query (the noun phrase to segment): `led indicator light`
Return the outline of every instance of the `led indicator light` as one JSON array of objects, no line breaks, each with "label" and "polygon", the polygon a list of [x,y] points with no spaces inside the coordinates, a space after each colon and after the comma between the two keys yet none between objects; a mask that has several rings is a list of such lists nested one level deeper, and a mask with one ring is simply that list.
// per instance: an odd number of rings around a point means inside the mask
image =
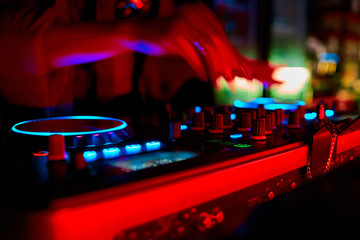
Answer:
[{"label": "led indicator light", "polygon": [[249,144],[237,144],[235,145],[234,146],[234,147],[241,148],[247,148],[252,146]]},{"label": "led indicator light", "polygon": [[331,117],[334,116],[334,111],[332,110],[326,110],[325,113],[327,117]]},{"label": "led indicator light", "polygon": [[141,145],[139,144],[133,144],[129,145],[126,145],[125,148],[127,154],[136,154],[141,152]]},{"label": "led indicator light", "polygon": [[146,145],[146,150],[149,151],[159,150],[161,145],[162,144],[158,141],[152,141],[150,142],[146,142],[145,147]]},{"label": "led indicator light", "polygon": [[187,130],[188,128],[188,126],[186,125],[181,125],[180,128],[182,130]]},{"label": "led indicator light", "polygon": [[317,113],[316,112],[312,112],[310,113],[306,113],[304,116],[306,120],[312,120],[316,118],[317,117]]},{"label": "led indicator light", "polygon": [[233,112],[230,116],[230,117],[233,122],[236,118],[236,114],[234,113]]},{"label": "led indicator light", "polygon": [[103,157],[106,159],[110,158],[114,158],[120,156],[120,149],[116,147],[111,147],[113,148],[107,148],[103,149]]},{"label": "led indicator light", "polygon": [[244,135],[240,134],[234,134],[230,135],[230,138],[233,139],[237,139],[242,137]]},{"label": "led indicator light", "polygon": [[198,106],[195,107],[195,112],[198,113],[202,111],[202,108]]},{"label": "led indicator light", "polygon": [[97,157],[97,152],[93,151],[85,151],[83,154],[83,156],[86,162],[91,162],[96,161]]}]

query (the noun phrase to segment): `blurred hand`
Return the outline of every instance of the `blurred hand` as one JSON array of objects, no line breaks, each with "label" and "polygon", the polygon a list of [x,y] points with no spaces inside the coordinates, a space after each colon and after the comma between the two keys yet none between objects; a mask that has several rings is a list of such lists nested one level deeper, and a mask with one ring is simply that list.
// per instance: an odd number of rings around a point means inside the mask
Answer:
[{"label": "blurred hand", "polygon": [[252,79],[244,63],[244,59],[232,45],[229,41],[224,31],[219,23],[215,14],[202,3],[193,4],[187,3],[181,6],[170,24],[171,28],[164,40],[170,53],[178,54],[186,60],[200,79],[205,80],[209,79],[214,83],[219,76],[223,76],[226,80],[231,81],[235,76],[244,77],[248,79]]}]

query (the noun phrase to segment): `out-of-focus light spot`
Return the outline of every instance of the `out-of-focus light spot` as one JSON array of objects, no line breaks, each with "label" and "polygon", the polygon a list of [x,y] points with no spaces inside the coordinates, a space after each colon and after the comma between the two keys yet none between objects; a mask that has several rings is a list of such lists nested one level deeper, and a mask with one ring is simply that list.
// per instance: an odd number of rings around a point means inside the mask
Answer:
[{"label": "out-of-focus light spot", "polygon": [[237,139],[242,137],[244,135],[240,134],[234,134],[230,135],[230,138],[233,139]]},{"label": "out-of-focus light spot", "polygon": [[236,118],[236,114],[234,113],[233,112],[230,116],[230,117],[233,122]]},{"label": "out-of-focus light spot", "polygon": [[257,108],[257,104],[250,103],[241,101],[239,100],[235,100],[233,104],[234,104],[235,107],[242,108],[255,108],[253,109]]},{"label": "out-of-focus light spot", "polygon": [[83,154],[83,156],[86,162],[91,162],[96,161],[97,157],[97,152],[95,151],[85,151]]},{"label": "out-of-focus light spot", "polygon": [[312,120],[316,118],[317,117],[317,113],[316,112],[312,112],[310,113],[306,113],[304,116],[306,120]]},{"label": "out-of-focus light spot", "polygon": [[276,103],[274,104],[268,104],[264,105],[264,108],[267,110],[284,109],[282,110],[295,110],[299,107],[298,106],[297,104],[284,104]]},{"label": "out-of-focus light spot", "polygon": [[307,104],[303,101],[300,100],[296,103],[300,106],[305,106]]},{"label": "out-of-focus light spot", "polygon": [[275,103],[275,102],[273,98],[267,98],[264,97],[260,98],[256,98],[251,101],[252,103],[259,104],[270,104]]},{"label": "out-of-focus light spot", "polygon": [[127,154],[136,154],[141,152],[141,145],[139,144],[133,144],[129,145],[126,145],[125,148]]},{"label": "out-of-focus light spot", "polygon": [[149,142],[146,142],[145,147],[146,145],[146,150],[149,151],[159,150],[161,146],[161,143],[158,141],[153,141]]},{"label": "out-of-focus light spot", "polygon": [[120,149],[116,147],[111,147],[113,148],[107,148],[103,149],[103,155],[105,159],[112,158],[114,158],[120,156]]},{"label": "out-of-focus light spot", "polygon": [[273,79],[274,79],[278,81],[283,83],[279,84],[278,93],[286,95],[287,94],[296,94],[300,92],[304,86],[304,85],[309,78],[310,76],[308,69],[301,67],[280,67],[276,69],[275,69],[272,75]]},{"label": "out-of-focus light spot", "polygon": [[180,128],[181,132],[183,130],[187,130],[188,128],[188,126],[186,125],[181,125]]},{"label": "out-of-focus light spot", "polygon": [[198,106],[195,106],[195,112],[198,113],[202,111],[202,108]]},{"label": "out-of-focus light spot", "polygon": [[332,110],[326,110],[325,113],[327,117],[331,117],[334,116],[334,111]]},{"label": "out-of-focus light spot", "polygon": [[340,59],[339,55],[335,53],[329,53],[323,52],[319,54],[318,57],[319,62],[326,63],[331,63],[335,64],[339,63]]}]

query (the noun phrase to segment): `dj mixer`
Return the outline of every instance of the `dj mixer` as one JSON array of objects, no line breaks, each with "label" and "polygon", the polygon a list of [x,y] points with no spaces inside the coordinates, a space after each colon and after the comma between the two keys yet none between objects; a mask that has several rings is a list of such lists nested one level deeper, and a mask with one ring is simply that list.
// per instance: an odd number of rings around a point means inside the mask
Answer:
[{"label": "dj mixer", "polygon": [[170,111],[168,126],[156,129],[143,129],[116,118],[92,116],[74,116],[40,119],[21,122],[13,126],[1,144],[2,162],[2,187],[4,194],[1,203],[4,207],[2,235],[6,238],[18,239],[220,239],[232,237],[245,222],[254,208],[279,196],[295,189],[345,163],[357,159],[360,155],[360,144],[356,141],[360,136],[360,123],[358,119],[341,119],[331,110],[326,110],[324,104],[320,103],[315,112],[310,112],[301,101],[290,104],[282,104],[270,99],[256,99],[249,103],[237,101],[233,106],[195,107],[184,112]]}]

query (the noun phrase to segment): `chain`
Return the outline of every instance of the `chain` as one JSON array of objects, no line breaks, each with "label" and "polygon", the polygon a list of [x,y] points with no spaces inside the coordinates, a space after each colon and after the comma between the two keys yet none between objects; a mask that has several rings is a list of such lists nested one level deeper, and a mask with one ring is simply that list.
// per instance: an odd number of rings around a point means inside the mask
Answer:
[{"label": "chain", "polygon": [[[325,173],[329,172],[331,166],[331,162],[332,160],[335,147],[338,135],[337,132],[336,126],[334,123],[330,122],[328,123],[331,125],[332,137],[329,154],[325,168]],[[312,179],[311,162],[311,156],[309,153],[309,156],[307,160],[307,167],[306,172],[308,179]]]},{"label": "chain", "polygon": [[331,165],[331,160],[332,160],[335,147],[337,139],[338,134],[337,133],[336,127],[334,123],[330,122],[330,123],[332,130],[332,138],[330,148],[330,152],[327,161],[325,169],[325,173],[329,172]]}]

